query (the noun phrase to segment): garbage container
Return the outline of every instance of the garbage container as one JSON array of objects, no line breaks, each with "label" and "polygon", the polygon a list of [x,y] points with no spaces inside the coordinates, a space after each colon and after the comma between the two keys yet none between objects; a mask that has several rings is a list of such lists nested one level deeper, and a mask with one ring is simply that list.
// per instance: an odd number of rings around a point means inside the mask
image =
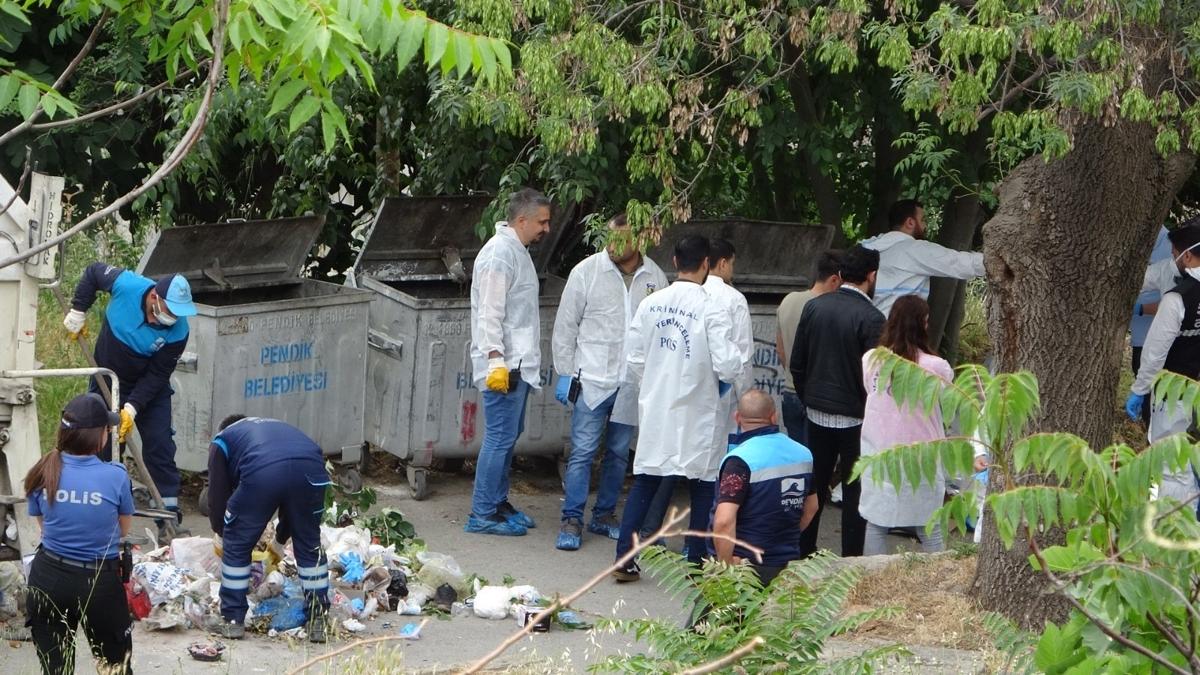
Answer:
[{"label": "garbage container", "polygon": [[672,255],[675,243],[684,236],[693,234],[726,239],[732,243],[737,251],[733,286],[746,296],[750,309],[754,338],[754,386],[770,393],[779,407],[786,382],[785,370],[776,352],[777,310],[779,303],[788,292],[808,289],[811,285],[819,255],[830,248],[834,233],[833,226],[739,219],[696,221],[672,226],[659,244],[648,253],[673,279]]},{"label": "garbage container", "polygon": [[[470,268],[482,245],[475,231],[491,198],[471,197],[408,197],[387,199],[382,203],[347,283],[373,292],[369,315],[366,439],[371,445],[403,459],[414,498],[422,499],[428,494],[427,471],[434,459],[460,460],[477,456],[483,437],[483,416],[479,392],[474,386],[470,357]],[[518,454],[562,455],[570,428],[565,410],[554,398],[551,334],[564,280],[538,272],[541,279],[541,390],[531,392],[526,409],[525,426],[514,452]]]},{"label": "garbage container", "polygon": [[342,462],[358,461],[363,443],[368,307],[372,294],[337,284],[302,278],[307,256],[323,227],[323,216],[233,222],[170,228],[158,233],[140,260],[138,271],[150,277],[179,272],[189,280],[198,314],[188,320],[191,335],[171,381],[174,392],[172,407],[179,469],[203,472],[207,467],[207,449],[221,419],[233,413],[282,419],[297,426],[319,443],[327,455],[337,455]]}]

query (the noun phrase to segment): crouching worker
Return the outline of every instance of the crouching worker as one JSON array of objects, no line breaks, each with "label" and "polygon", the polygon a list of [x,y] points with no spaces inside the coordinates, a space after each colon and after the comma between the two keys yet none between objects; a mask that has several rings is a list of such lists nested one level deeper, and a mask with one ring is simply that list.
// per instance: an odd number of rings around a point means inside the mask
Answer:
[{"label": "crouching worker", "polygon": [[305,603],[307,619],[306,629],[310,642],[325,642],[329,584],[327,561],[320,545],[320,525],[326,487],[331,484],[320,447],[300,430],[280,420],[233,415],[223,420],[210,446],[208,499],[210,524],[222,540],[217,549],[222,559],[220,595],[221,624],[216,632],[229,639],[243,638],[251,571],[252,552],[269,522],[278,510],[279,518],[275,539],[281,546],[291,537]]},{"label": "crouching worker", "polygon": [[120,538],[129,532],[134,506],[130,479],[123,465],[103,462],[96,456],[105,446],[110,428],[120,422],[119,414],[110,412],[99,394],[85,394],[70,400],[62,414],[55,448],[35,464],[23,481],[30,515],[37,520],[43,537],[28,574],[27,619],[43,673],[57,675],[75,672],[75,649],[76,630],[81,622],[101,673],[131,673],[132,642],[130,617],[119,564]]},{"label": "crouching worker", "polygon": [[[813,459],[810,450],[780,432],[775,403],[765,391],[754,389],[741,396],[735,416],[740,432],[730,436],[730,450],[721,464],[712,519],[712,532],[723,537],[710,539],[710,553],[726,564],[751,563],[764,585],[768,584],[792,561],[801,558],[799,539],[801,532],[810,524],[818,508],[817,496],[812,488]],[[751,551],[733,542],[734,538],[763,550],[761,563]]]}]

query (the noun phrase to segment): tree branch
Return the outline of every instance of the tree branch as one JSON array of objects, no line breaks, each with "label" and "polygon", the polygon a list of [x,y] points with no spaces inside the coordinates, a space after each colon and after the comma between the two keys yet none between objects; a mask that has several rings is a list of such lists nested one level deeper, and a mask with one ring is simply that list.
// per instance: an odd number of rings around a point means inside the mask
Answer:
[{"label": "tree branch", "polygon": [[762,636],[756,636],[748,642],[732,652],[718,659],[695,668],[682,671],[681,675],[703,675],[718,671],[728,666],[736,663],[766,642]]},{"label": "tree branch", "polygon": [[[60,75],[51,87],[57,93],[73,75],[84,59],[93,49],[98,39],[101,30],[109,18],[109,10],[105,8],[89,36],[77,54]],[[35,121],[41,116],[44,110],[40,102],[30,116],[19,124],[0,136],[0,147],[16,136],[30,129]]]},{"label": "tree branch", "polygon": [[0,259],[0,269],[21,262],[57,246],[66,240],[116,212],[156,185],[177,168],[202,136],[216,88],[221,79],[225,30],[230,0],[216,0],[216,14],[212,34],[214,53],[207,80],[205,91],[194,120],[166,160],[147,180],[133,190],[120,197],[101,210],[93,213],[77,224],[56,237],[6,259]]},{"label": "tree branch", "polygon": [[1006,91],[1000,100],[984,108],[977,116],[977,122],[981,122],[996,113],[1001,111],[1021,94],[1029,90],[1032,85],[1046,74],[1047,70],[1044,63],[1032,74],[1020,83],[1014,88]]},{"label": "tree branch", "polygon": [[[403,636],[395,635],[358,640],[348,645],[330,652],[312,658],[293,669],[288,671],[289,675],[294,675],[303,671],[318,663],[347,652],[367,645],[399,640],[409,639]],[[430,621],[427,617],[419,624],[418,633]]]},{"label": "tree branch", "polygon": [[[131,98],[92,112],[72,118],[33,125],[29,128],[33,131],[42,131],[95,120],[120,111],[133,106],[161,91],[169,85],[172,81],[165,81]],[[176,80],[191,75],[194,71],[188,69],[178,74]],[[198,68],[208,65],[209,61],[205,60],[198,64]]]},{"label": "tree branch", "polygon": [[19,197],[23,190],[26,182],[30,176],[31,168],[31,149],[28,145],[26,148],[26,155],[22,174],[12,196],[0,211],[0,216],[8,211]]},{"label": "tree branch", "polygon": [[1187,658],[1193,673],[1200,672],[1200,659],[1196,658],[1195,652],[1184,645],[1173,628],[1157,619],[1151,612],[1146,612],[1146,618],[1155,628],[1162,635],[1183,655]]}]

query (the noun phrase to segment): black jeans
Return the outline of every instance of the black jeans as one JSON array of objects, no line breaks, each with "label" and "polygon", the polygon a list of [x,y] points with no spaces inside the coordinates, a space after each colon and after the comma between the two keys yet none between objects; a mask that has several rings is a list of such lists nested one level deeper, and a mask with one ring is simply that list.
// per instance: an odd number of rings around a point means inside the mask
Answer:
[{"label": "black jeans", "polygon": [[[640,532],[650,506],[664,477],[644,474],[635,474],[634,483],[629,492],[622,517],[619,537],[616,548],[616,559],[619,559],[633,547],[633,534]],[[689,529],[698,532],[706,532],[710,530],[710,518],[714,500],[714,482],[680,478],[676,481],[686,480],[689,489],[690,501]],[[707,554],[708,537],[687,537],[686,541],[688,562],[700,563]]]},{"label": "black jeans", "polygon": [[861,482],[857,480],[851,483],[847,479],[860,455],[861,426],[839,429],[827,428],[815,424],[809,419],[807,427],[807,433],[814,466],[813,488],[818,496],[819,508],[816,515],[800,536],[800,551],[803,556],[810,556],[817,551],[817,538],[821,516],[827,502],[836,464],[842,487],[842,527],[841,540],[843,557],[863,555],[866,522],[859,513]]},{"label": "black jeans", "polygon": [[782,419],[788,436],[794,441],[803,445],[808,446],[806,413],[804,404],[795,392],[785,391],[782,397]]},{"label": "black jeans", "polygon": [[124,586],[119,579],[119,567],[116,560],[105,561],[98,569],[90,570],[60,562],[39,551],[32,562],[27,591],[27,625],[31,631],[43,673],[47,675],[74,674],[76,630],[81,622],[95,658],[104,661],[117,672],[132,673],[131,663],[132,653],[131,623]]}]

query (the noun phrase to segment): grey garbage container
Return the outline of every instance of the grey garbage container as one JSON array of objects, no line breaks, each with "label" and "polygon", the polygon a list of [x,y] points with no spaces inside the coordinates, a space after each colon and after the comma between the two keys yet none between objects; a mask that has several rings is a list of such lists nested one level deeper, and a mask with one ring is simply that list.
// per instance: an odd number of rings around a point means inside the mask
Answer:
[{"label": "grey garbage container", "polygon": [[675,243],[685,235],[697,234],[712,238],[720,237],[731,241],[737,252],[733,286],[746,296],[750,308],[754,337],[754,386],[769,392],[780,406],[787,375],[775,349],[777,327],[776,310],[784,295],[793,291],[805,290],[811,285],[819,255],[830,248],[834,233],[833,226],[740,219],[721,220],[694,221],[671,227],[660,243],[648,253],[673,278],[672,254]]},{"label": "grey garbage container", "polygon": [[190,335],[186,349],[171,380],[178,467],[193,472],[207,469],[207,450],[221,418],[233,413],[276,418],[296,425],[319,443],[326,453],[348,463],[358,461],[363,444],[368,305],[372,294],[337,284],[302,278],[307,256],[322,229],[324,217],[309,217],[232,222],[165,229],[156,235],[139,263],[138,272],[153,277],[174,273],[183,274],[191,284],[198,315],[189,319]]},{"label": "grey garbage container", "polygon": [[[405,463],[409,484],[415,499],[428,496],[428,470],[434,459],[457,460],[476,457],[481,446],[484,424],[480,393],[474,386],[470,358],[470,267],[483,244],[474,231],[490,201],[489,197],[393,197],[383,201],[347,283],[373,292],[369,315],[366,438],[370,445],[396,455]],[[554,400],[550,336],[564,280],[541,274],[541,310],[542,389],[530,393],[523,432],[514,451],[518,454],[562,455],[569,428],[566,410]]]}]

